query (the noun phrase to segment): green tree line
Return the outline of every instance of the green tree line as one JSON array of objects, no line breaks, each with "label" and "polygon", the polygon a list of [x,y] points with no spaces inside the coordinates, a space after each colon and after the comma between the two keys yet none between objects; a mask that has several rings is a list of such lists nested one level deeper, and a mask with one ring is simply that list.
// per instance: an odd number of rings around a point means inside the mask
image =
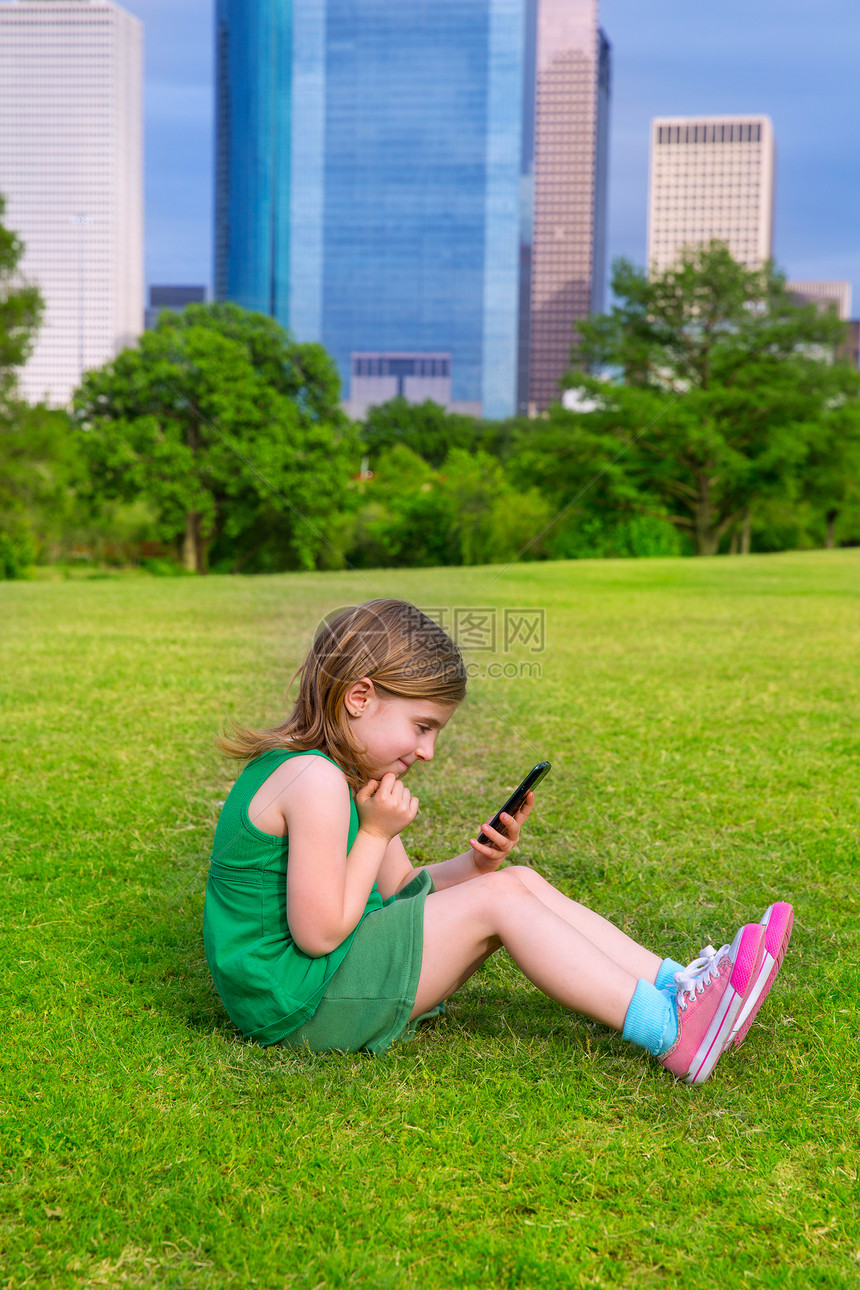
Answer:
[{"label": "green tree line", "polygon": [[669,271],[650,277],[624,260],[613,266],[614,308],[583,323],[566,380],[574,405],[554,404],[544,416],[488,422],[395,398],[354,424],[341,411],[339,380],[333,361],[320,345],[296,343],[274,320],[227,303],[190,306],[181,313],[163,312],[156,327],[106,365],[86,373],[68,412],[26,405],[16,393],[15,372],[27,358],[42,314],[38,291],[18,279],[21,242],[0,228],[0,576],[21,576],[34,561],[97,560],[195,572],[472,564],[527,559],[714,553],[860,542],[860,375],[841,355],[845,328],[832,313],[794,302],[773,266],[747,271],[718,243],[687,251]]}]

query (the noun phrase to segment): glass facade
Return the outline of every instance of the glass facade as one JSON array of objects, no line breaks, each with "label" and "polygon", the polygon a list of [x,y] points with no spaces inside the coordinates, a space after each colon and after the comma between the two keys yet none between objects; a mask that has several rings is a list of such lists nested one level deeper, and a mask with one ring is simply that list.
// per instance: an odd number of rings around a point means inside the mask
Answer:
[{"label": "glass facade", "polygon": [[496,418],[513,414],[527,373],[531,203],[536,0],[233,0],[217,0],[216,295],[273,315],[300,340],[319,340],[333,354],[348,397],[355,373],[354,355],[450,355],[450,405]]},{"label": "glass facade", "polygon": [[427,0],[393,6],[389,0],[328,0],[325,190],[322,336],[344,372],[352,350],[400,351],[451,350],[453,357],[453,399],[479,401],[481,394],[485,230],[488,6],[454,0]]},{"label": "glass facade", "polygon": [[230,299],[252,309],[284,319],[288,278],[292,16],[290,4],[281,0],[219,1],[216,11],[216,97],[215,298]]}]

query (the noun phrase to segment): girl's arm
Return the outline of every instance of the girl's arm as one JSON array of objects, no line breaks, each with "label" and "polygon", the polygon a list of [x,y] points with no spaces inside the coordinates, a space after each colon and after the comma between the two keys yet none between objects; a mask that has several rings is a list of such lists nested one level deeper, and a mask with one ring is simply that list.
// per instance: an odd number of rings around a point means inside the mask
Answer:
[{"label": "girl's arm", "polygon": [[415,817],[419,803],[391,773],[380,784],[373,780],[360,790],[356,798],[360,821],[359,833],[347,855],[350,814],[349,789],[342,772],[329,761],[312,755],[280,797],[289,838],[289,858],[287,872],[287,915],[291,933],[300,948],[313,957],[329,953],[344,941],[358,924],[392,838]]},{"label": "girl's arm", "polygon": [[495,870],[510,853],[518,841],[521,827],[531,812],[535,799],[533,792],[529,792],[522,806],[514,816],[502,815],[507,835],[491,829],[487,823],[481,827],[491,841],[484,845],[473,838],[470,850],[443,862],[413,867],[399,837],[392,838],[380,873],[379,886],[384,896],[392,894],[407,884],[423,868],[430,874],[436,890],[442,890]]},{"label": "girl's arm", "polygon": [[377,878],[377,884],[383,897],[387,898],[403,888],[423,869],[430,873],[436,890],[455,885],[477,876],[478,870],[472,861],[471,851],[443,862],[417,866],[410,861],[401,838],[396,835],[389,844]]}]

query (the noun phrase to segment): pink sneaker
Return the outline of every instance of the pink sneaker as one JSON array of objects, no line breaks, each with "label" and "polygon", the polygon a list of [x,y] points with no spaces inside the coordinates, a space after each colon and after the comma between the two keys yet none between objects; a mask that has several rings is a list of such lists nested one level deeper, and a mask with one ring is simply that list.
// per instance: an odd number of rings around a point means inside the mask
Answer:
[{"label": "pink sneaker", "polygon": [[700,1084],[708,1077],[727,1046],[738,1016],[759,973],[765,950],[765,928],[760,924],[749,924],[740,929],[731,945],[716,951],[710,945],[703,949],[701,956],[674,977],[677,990],[678,1037],[672,1047],[659,1060],[676,1078],[691,1084]]},{"label": "pink sneaker", "polygon": [[768,907],[760,921],[765,930],[765,953],[757,976],[750,989],[736,1020],[729,1042],[736,1047],[742,1043],[779,971],[791,938],[793,923],[793,907],[785,902],[778,902]]}]

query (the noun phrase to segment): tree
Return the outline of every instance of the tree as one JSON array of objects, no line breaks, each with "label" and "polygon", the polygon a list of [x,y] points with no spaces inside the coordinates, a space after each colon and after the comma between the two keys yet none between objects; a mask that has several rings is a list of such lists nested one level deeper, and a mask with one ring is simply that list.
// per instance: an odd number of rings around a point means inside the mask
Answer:
[{"label": "tree", "polygon": [[[506,474],[524,486],[536,489],[548,500],[551,517],[544,532],[534,531],[534,546],[542,542],[551,559],[652,554],[652,550],[640,551],[632,548],[629,540],[618,541],[618,530],[627,527],[644,500],[640,489],[620,460],[618,441],[592,418],[567,409],[555,403],[538,420],[519,418],[512,424],[510,453],[505,462]],[[655,497],[648,502],[656,509],[659,504]]]},{"label": "tree", "polygon": [[838,527],[843,527],[843,535],[856,541],[860,536],[860,407],[855,400],[846,400],[829,409],[817,427],[811,441],[809,454],[804,466],[800,490],[802,498],[810,503],[821,518],[825,548],[836,547]]},{"label": "tree", "polygon": [[369,409],[362,427],[362,438],[373,463],[379,454],[399,443],[408,447],[432,466],[439,468],[450,450],[457,448],[470,449],[490,446],[492,429],[474,417],[448,411],[430,399],[420,404],[412,404],[402,397],[398,397]]},{"label": "tree", "polygon": [[[29,357],[43,314],[43,302],[37,287],[20,281],[18,269],[25,248],[19,237],[0,223],[0,399],[4,402],[13,396],[16,384],[16,369],[24,364]],[[5,213],[5,200],[0,194],[0,221]]]},{"label": "tree", "polygon": [[551,519],[551,506],[537,489],[524,487],[521,481],[512,480],[499,460],[487,452],[452,448],[444,461],[442,471],[443,490],[452,514],[451,535],[456,540],[460,564],[466,565],[508,561],[523,556],[530,559],[546,555],[539,536]]},{"label": "tree", "polygon": [[33,561],[61,543],[76,510],[75,484],[80,468],[76,445],[70,433],[69,418],[65,411],[9,401],[0,414],[0,517],[0,577],[19,577]]},{"label": "tree", "polygon": [[[535,490],[512,484],[499,460],[486,452],[451,449],[438,472],[408,446],[397,444],[381,453],[372,478],[362,483],[352,527],[348,557],[362,566],[418,567],[485,563],[513,559],[550,518],[549,503]],[[539,542],[527,552],[530,557],[545,553]]]},{"label": "tree", "polygon": [[430,567],[457,563],[457,551],[450,534],[452,516],[448,502],[441,490],[438,473],[421,457],[405,444],[396,443],[377,454],[372,476],[357,484],[348,547],[349,560],[362,567]]},{"label": "tree", "polygon": [[[39,446],[28,446],[24,423],[27,409],[16,397],[17,371],[28,359],[43,315],[43,302],[37,287],[21,280],[18,268],[25,249],[19,237],[0,222],[0,579],[22,576],[36,557],[38,543],[28,502],[34,493],[40,494],[41,476],[39,470],[31,477],[21,462],[28,454],[32,465],[39,460]],[[0,221],[5,213],[5,200],[0,194]]]},{"label": "tree", "polygon": [[181,544],[184,567],[204,573],[213,547],[230,567],[309,568],[332,561],[328,535],[360,455],[355,431],[338,407],[339,381],[333,362],[320,345],[295,343],[274,320],[228,303],[190,306],[180,315],[165,310],[154,330],[143,333],[138,348],[128,349],[102,368],[88,373],[75,397],[75,419],[89,466],[91,490],[105,499],[145,497],[155,514],[161,538]]},{"label": "tree", "polygon": [[[697,554],[715,554],[724,536],[738,528],[748,550],[751,511],[760,500],[797,491],[821,424],[833,408],[856,400],[860,382],[857,372],[834,359],[845,326],[830,312],[795,304],[772,265],[750,271],[732,259],[725,244],[714,243],[686,249],[675,266],[651,278],[623,259],[614,266],[613,290],[619,302],[609,314],[591,319],[579,327],[582,338],[566,383],[595,401],[595,409],[581,417],[595,449],[592,472],[613,478],[629,504],[645,513],[661,514],[692,538]],[[601,369],[611,372],[608,381],[586,374]]]}]

